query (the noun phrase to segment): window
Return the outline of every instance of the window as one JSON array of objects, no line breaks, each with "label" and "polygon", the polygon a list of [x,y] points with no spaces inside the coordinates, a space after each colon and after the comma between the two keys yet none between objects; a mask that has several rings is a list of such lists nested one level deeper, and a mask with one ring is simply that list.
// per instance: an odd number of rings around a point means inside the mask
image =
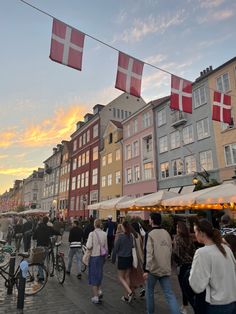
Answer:
[{"label": "window", "polygon": [[116,172],[115,173],[115,183],[118,184],[121,182],[121,173],[122,172],[118,171]]},{"label": "window", "polygon": [[77,189],[79,189],[81,184],[81,177],[80,173],[77,177]]},{"label": "window", "polygon": [[138,131],[138,122],[137,117],[135,120],[134,118],[133,124],[134,122],[133,127],[134,133],[137,133]]},{"label": "window", "polygon": [[157,113],[157,121],[158,127],[162,126],[162,125],[166,124],[166,109],[164,109],[160,111]]},{"label": "window", "polygon": [[109,143],[110,145],[113,141],[113,134],[111,132],[109,135]]},{"label": "window", "polygon": [[169,177],[169,163],[167,162],[163,163],[160,164],[161,172],[161,178],[164,178],[162,179]]},{"label": "window", "polygon": [[93,148],[93,161],[97,160],[98,158],[98,146],[97,146]]},{"label": "window", "polygon": [[222,75],[216,79],[216,84],[217,90],[221,91],[222,92],[228,92],[230,90],[230,86],[228,73],[226,73]]},{"label": "window", "polygon": [[79,147],[83,146],[82,145],[82,136],[80,136],[79,139]]},{"label": "window", "polygon": [[130,160],[132,156],[131,151],[131,145],[127,145],[126,148],[126,157],[127,161],[129,158]]},{"label": "window", "polygon": [[71,197],[70,204],[70,210],[74,210],[75,202],[75,197]]},{"label": "window", "polygon": [[205,86],[203,85],[197,89],[194,92],[193,90],[193,95],[194,107],[197,108],[201,106],[202,105],[207,103],[206,93]]},{"label": "window", "polygon": [[112,185],[112,174],[108,174],[107,179],[107,185],[110,186]]},{"label": "window", "polygon": [[86,164],[89,163],[89,155],[90,157],[89,153],[89,149],[86,153]]},{"label": "window", "polygon": [[73,167],[72,167],[74,171],[76,169],[77,165],[77,159],[75,157],[73,160]]},{"label": "window", "polygon": [[85,175],[83,172],[81,175],[81,188],[85,187],[84,186],[84,181]]},{"label": "window", "polygon": [[120,109],[117,109],[117,118],[121,119],[120,118]]},{"label": "window", "polygon": [[94,170],[93,168],[92,177],[92,185],[96,185],[98,182],[98,170],[96,167]]},{"label": "window", "polygon": [[85,165],[85,153],[83,153],[82,156],[82,166]]},{"label": "window", "polygon": [[183,174],[183,161],[180,159],[175,159],[177,160],[173,160],[172,163],[172,170],[173,176],[178,176]]},{"label": "window", "polygon": [[204,139],[205,138],[209,136],[210,136],[209,127],[209,123],[208,118],[206,118],[197,122],[197,134],[198,140]]},{"label": "window", "polygon": [[151,113],[149,112],[147,112],[143,114],[142,117],[142,122],[143,128],[147,128],[147,127],[151,126]]},{"label": "window", "polygon": [[185,158],[185,173],[188,174],[193,174],[191,173],[196,172],[196,160],[194,156],[188,156],[186,157]]},{"label": "window", "polygon": [[144,179],[147,180],[152,179],[153,175],[153,163],[151,162],[147,163],[145,163],[144,166]]},{"label": "window", "polygon": [[146,137],[143,139],[144,149],[144,151],[148,153],[152,151],[152,136],[150,135]]},{"label": "window", "polygon": [[134,167],[134,178],[135,182],[139,181],[140,179],[140,168],[138,165]]},{"label": "window", "polygon": [[89,171],[86,171],[85,176],[85,186],[86,188],[89,184]]},{"label": "window", "polygon": [[72,177],[72,185],[71,189],[74,190],[75,190],[76,184],[76,177]]},{"label": "window", "polygon": [[113,117],[116,118],[116,108],[113,108]]},{"label": "window", "polygon": [[236,143],[232,144],[231,144],[224,147],[225,154],[225,158],[226,164],[227,166],[236,164]]},{"label": "window", "polygon": [[212,151],[210,150],[202,152],[200,154],[200,164],[202,168],[206,170],[210,170],[213,169]]},{"label": "window", "polygon": [[77,148],[77,140],[74,140],[73,143],[73,150],[74,152]]},{"label": "window", "polygon": [[131,133],[130,123],[129,125],[128,123],[127,127],[126,132],[127,130],[127,137],[130,137]]},{"label": "window", "polygon": [[106,156],[103,156],[102,159],[102,166],[106,166]]},{"label": "window", "polygon": [[78,168],[81,167],[82,158],[81,154],[78,158]]},{"label": "window", "polygon": [[107,163],[110,164],[112,163],[112,153],[109,153],[107,156]]},{"label": "window", "polygon": [[171,149],[176,149],[174,148],[180,147],[180,133],[178,130],[176,131],[172,133],[171,133],[170,137],[171,143]]},{"label": "window", "polygon": [[124,117],[124,111],[125,110],[121,109],[121,118],[123,121]]},{"label": "window", "polygon": [[162,153],[168,151],[168,145],[167,136],[164,136],[160,138],[159,141],[159,149],[160,153]]},{"label": "window", "polygon": [[98,124],[96,124],[93,128],[93,138],[94,138],[98,136]]},{"label": "window", "polygon": [[186,144],[192,143],[194,141],[193,130],[193,126],[191,125],[189,126],[188,126],[184,128],[183,129],[183,143]]},{"label": "window", "polygon": [[132,183],[132,169],[130,168],[129,167],[126,171],[126,182],[128,183]]},{"label": "window", "polygon": [[106,185],[106,176],[102,176],[102,187],[105,187]]},{"label": "window", "polygon": [[125,112],[125,118],[129,117],[128,116],[128,112],[126,110]]},{"label": "window", "polygon": [[86,133],[84,133],[83,136],[83,142],[82,140],[84,146],[86,143]]},{"label": "window", "polygon": [[134,157],[137,157],[139,154],[139,142],[137,141],[136,140],[133,144],[133,149]]},{"label": "window", "polygon": [[120,149],[117,149],[115,153],[116,158],[115,156],[117,162],[119,159],[120,161],[121,153]]},{"label": "window", "polygon": [[87,136],[87,144],[90,140],[90,130],[88,130],[86,134]]}]

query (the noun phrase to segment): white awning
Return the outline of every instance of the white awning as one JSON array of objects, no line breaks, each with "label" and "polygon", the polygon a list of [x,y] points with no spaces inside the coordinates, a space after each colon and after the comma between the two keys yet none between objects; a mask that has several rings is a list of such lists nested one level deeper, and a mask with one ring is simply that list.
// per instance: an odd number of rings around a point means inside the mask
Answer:
[{"label": "white awning", "polygon": [[94,204],[88,205],[88,209],[91,210],[97,210],[114,209],[118,209],[117,205],[123,202],[129,201],[131,198],[127,196],[121,196],[123,197],[115,198],[107,200]]},{"label": "white awning", "polygon": [[193,191],[195,187],[195,185],[190,185],[188,186],[183,186],[182,190],[181,191],[181,195],[193,192]]},{"label": "white awning", "polygon": [[170,192],[179,193],[179,192],[181,188],[182,187],[173,187],[175,188],[170,188],[169,190]]}]

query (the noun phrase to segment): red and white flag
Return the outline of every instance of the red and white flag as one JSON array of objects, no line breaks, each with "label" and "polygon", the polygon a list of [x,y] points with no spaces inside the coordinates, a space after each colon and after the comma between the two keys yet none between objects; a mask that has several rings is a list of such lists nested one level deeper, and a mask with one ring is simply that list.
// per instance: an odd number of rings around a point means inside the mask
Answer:
[{"label": "red and white flag", "polygon": [[50,59],[57,62],[76,69],[81,71],[82,65],[82,57],[83,53],[84,39],[85,35],[79,31],[58,20],[54,19],[53,20],[52,35],[51,42]]},{"label": "red and white flag", "polygon": [[192,82],[188,81],[176,76],[172,75],[171,80],[171,95],[170,108],[173,109],[189,113],[192,113]]},{"label": "red and white flag", "polygon": [[143,62],[133,58],[121,52],[119,52],[118,67],[117,72],[116,83],[115,88],[119,89],[137,97],[140,97],[141,91],[141,85],[143,68],[144,64]]},{"label": "red and white flag", "polygon": [[231,97],[220,92],[216,91],[214,91],[213,107],[212,114],[212,120],[218,121],[230,124],[231,122]]}]

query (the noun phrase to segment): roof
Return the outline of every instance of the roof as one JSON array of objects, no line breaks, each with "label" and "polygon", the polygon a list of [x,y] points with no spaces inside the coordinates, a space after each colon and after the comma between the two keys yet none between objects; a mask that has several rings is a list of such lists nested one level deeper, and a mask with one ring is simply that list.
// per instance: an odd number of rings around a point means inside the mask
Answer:
[{"label": "roof", "polygon": [[170,100],[170,96],[165,96],[161,98],[159,98],[155,100],[150,101],[148,104],[152,104],[153,106],[153,108],[155,108],[165,102],[169,100]]},{"label": "roof", "polygon": [[111,122],[118,128],[122,129],[123,127],[122,123],[120,121],[110,120],[110,122]]}]

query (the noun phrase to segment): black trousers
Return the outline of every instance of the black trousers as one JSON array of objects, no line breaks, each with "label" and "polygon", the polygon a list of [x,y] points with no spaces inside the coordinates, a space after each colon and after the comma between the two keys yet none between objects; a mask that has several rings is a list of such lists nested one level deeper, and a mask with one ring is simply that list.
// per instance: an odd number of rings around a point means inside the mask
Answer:
[{"label": "black trousers", "polygon": [[114,236],[107,236],[108,248],[108,255],[111,255],[114,245]]},{"label": "black trousers", "polygon": [[185,292],[184,279],[187,272],[189,273],[189,269],[191,268],[191,264],[184,264],[180,266],[179,275],[178,273],[178,278],[180,286],[182,293],[182,304],[185,306],[189,305],[188,304],[188,298]]}]

